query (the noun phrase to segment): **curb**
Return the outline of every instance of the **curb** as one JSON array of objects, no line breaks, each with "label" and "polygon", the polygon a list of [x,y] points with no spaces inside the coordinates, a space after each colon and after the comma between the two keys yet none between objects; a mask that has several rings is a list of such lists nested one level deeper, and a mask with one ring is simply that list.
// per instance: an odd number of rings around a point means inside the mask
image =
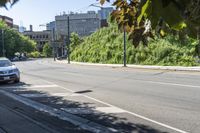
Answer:
[{"label": "curb", "polygon": [[[190,67],[174,66],[158,66],[142,65],[129,65],[131,64],[127,65],[128,68],[143,69],[159,70],[164,70],[179,71],[187,71],[200,72],[200,67]],[[123,67],[123,64],[104,64],[92,63],[76,62],[71,61],[71,64],[78,65],[93,66],[111,67]],[[64,60],[60,61],[61,60],[57,60],[57,62],[65,64],[68,64],[68,62]]]},{"label": "curb", "polygon": [[112,128],[106,127],[97,123],[90,121],[86,119],[69,113],[52,107],[39,103],[34,101],[17,95],[9,92],[3,91],[5,90],[0,90],[0,94],[1,93],[9,97],[26,105],[40,111],[45,112],[52,116],[56,117],[60,119],[71,123],[75,125],[76,126],[80,127],[82,129],[95,133],[114,133],[118,132],[118,131]]}]

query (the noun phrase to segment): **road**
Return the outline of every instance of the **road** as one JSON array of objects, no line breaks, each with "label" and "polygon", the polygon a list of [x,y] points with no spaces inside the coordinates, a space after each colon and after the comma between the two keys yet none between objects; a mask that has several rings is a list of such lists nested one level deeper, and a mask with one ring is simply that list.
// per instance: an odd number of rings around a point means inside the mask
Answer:
[{"label": "road", "polygon": [[[62,119],[60,127],[51,121],[52,129],[53,129],[59,132],[63,132],[64,125],[63,121],[67,120],[66,124],[72,126],[72,132],[75,132],[75,127],[69,124],[71,122],[76,124],[77,122],[64,119],[66,115],[71,114],[81,120],[87,120],[101,126],[100,130],[105,127],[111,130],[108,131],[129,133],[133,132],[144,133],[164,133],[168,132],[187,133],[200,133],[200,73],[194,72],[181,72],[139,69],[127,68],[118,68],[76,65],[72,65],[56,62],[51,59],[40,59],[42,60],[37,60],[22,62],[15,62],[16,66],[18,66],[22,72],[21,77],[21,81],[18,85],[14,84],[4,84],[0,86],[1,93],[27,106],[31,106],[24,112],[29,117],[45,125],[48,125],[48,119],[45,121],[36,119],[27,112],[32,109],[38,110],[46,112],[49,117],[54,117],[58,118],[57,122]],[[67,113],[60,116],[50,110],[55,110],[59,111],[61,110]],[[45,105],[46,110],[41,110],[42,105]],[[87,130],[87,126],[82,128]]]}]

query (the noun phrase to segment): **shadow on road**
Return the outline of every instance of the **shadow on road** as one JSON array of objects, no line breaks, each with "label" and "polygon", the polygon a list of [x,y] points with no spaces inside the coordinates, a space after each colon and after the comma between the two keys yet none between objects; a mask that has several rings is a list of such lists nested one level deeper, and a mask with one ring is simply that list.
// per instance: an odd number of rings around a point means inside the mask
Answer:
[{"label": "shadow on road", "polygon": [[[69,100],[66,100],[67,96],[65,97],[53,96],[45,92],[39,91],[33,91],[27,90],[23,88],[23,91],[15,92],[13,93],[19,94],[23,93],[24,94],[33,94],[44,95],[44,97],[29,97],[29,99],[33,100],[40,103],[56,108],[78,116],[92,121],[107,127],[116,129],[119,133],[166,133],[154,128],[147,125],[141,124],[138,122],[133,123],[128,121],[127,117],[126,119],[123,113],[119,115],[113,114],[109,114],[96,111],[95,108],[94,103],[86,102],[81,102]],[[28,85],[24,83],[21,83],[17,84],[9,84],[9,86],[17,86],[15,85],[21,86]],[[82,94],[82,93],[93,92],[90,90],[85,90],[87,91],[76,92]],[[73,111],[75,109],[80,111],[76,112],[78,111]],[[63,110],[63,109],[67,109],[68,110]]]}]

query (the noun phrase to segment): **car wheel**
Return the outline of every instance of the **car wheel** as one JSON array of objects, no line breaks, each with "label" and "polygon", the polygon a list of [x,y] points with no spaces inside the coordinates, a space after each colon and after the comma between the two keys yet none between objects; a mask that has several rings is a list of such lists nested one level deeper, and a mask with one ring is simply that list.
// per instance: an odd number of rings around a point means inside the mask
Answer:
[{"label": "car wheel", "polygon": [[13,82],[18,83],[20,82],[20,79],[17,79]]}]

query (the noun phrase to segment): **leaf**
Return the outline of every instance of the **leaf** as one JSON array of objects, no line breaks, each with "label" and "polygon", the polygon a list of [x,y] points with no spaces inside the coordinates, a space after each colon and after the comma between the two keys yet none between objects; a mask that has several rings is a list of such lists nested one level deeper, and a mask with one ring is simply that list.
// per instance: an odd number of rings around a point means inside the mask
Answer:
[{"label": "leaf", "polygon": [[138,18],[137,17],[137,22],[140,23],[143,17],[146,13],[146,12],[149,7],[151,3],[151,0],[147,0],[146,2],[142,7],[141,13],[140,14]]},{"label": "leaf", "polygon": [[100,0],[100,4],[103,5],[106,1],[109,2],[111,1],[109,0]]}]

